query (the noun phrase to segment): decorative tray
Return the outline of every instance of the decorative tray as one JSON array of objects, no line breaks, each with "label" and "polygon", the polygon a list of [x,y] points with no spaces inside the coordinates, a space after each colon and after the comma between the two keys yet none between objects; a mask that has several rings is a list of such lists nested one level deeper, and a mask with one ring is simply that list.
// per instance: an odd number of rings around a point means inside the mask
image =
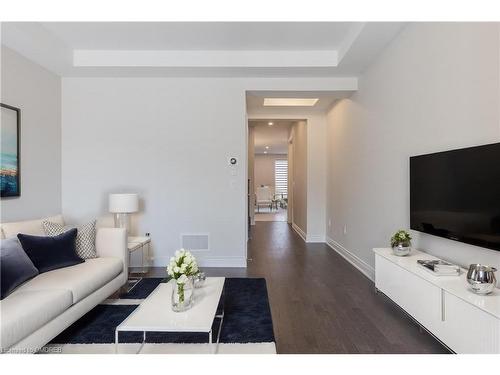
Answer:
[{"label": "decorative tray", "polygon": [[457,276],[461,274],[461,270],[459,266],[442,260],[417,260],[417,263],[424,269],[433,274],[437,276]]}]

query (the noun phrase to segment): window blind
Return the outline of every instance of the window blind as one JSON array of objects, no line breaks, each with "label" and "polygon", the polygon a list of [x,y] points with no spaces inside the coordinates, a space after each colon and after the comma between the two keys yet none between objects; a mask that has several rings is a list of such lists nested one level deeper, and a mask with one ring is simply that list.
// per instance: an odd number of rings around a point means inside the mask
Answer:
[{"label": "window blind", "polygon": [[287,194],[288,182],[288,161],[285,159],[276,159],[275,162],[275,188],[277,194]]}]

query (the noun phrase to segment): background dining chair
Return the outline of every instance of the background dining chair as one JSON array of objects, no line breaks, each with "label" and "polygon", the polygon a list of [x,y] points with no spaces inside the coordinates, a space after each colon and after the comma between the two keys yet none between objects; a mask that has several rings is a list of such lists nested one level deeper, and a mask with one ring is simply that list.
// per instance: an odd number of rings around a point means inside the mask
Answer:
[{"label": "background dining chair", "polygon": [[260,206],[267,206],[272,210],[274,191],[271,187],[267,186],[260,186],[262,187],[257,187],[256,192],[256,200],[257,212],[260,212]]}]

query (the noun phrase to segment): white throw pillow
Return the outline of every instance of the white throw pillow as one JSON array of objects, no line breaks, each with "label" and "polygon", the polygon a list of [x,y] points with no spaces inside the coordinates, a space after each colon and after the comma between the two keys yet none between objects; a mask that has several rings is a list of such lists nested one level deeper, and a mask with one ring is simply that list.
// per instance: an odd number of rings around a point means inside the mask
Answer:
[{"label": "white throw pillow", "polygon": [[[96,236],[96,220],[93,220],[77,227],[76,250],[78,256],[83,259],[89,259],[96,258],[97,256],[95,244]],[[76,227],[69,225],[63,225],[49,221],[43,221],[42,224],[46,234],[49,236],[56,236]]]}]

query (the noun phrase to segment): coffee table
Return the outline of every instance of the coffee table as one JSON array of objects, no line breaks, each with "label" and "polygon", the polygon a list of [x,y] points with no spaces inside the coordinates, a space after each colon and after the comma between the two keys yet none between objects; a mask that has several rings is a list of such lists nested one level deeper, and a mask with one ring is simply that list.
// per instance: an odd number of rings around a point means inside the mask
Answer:
[{"label": "coffee table", "polygon": [[203,286],[194,290],[194,300],[193,305],[189,310],[182,312],[173,312],[171,305],[171,298],[173,283],[173,279],[167,283],[162,283],[115,329],[115,350],[118,354],[119,332],[143,332],[143,341],[137,353],[141,351],[146,340],[146,332],[183,332],[204,333],[208,334],[209,343],[213,344],[212,331],[212,325],[215,318],[220,318],[219,328],[214,352],[217,353],[224,312],[223,308],[221,314],[217,315],[217,309],[223,290],[225,277],[208,277]]}]

